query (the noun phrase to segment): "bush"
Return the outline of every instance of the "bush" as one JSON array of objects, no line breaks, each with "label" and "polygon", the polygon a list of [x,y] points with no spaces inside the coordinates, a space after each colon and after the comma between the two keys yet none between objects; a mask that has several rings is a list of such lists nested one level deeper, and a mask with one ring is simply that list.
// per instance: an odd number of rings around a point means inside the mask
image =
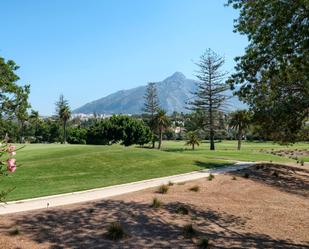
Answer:
[{"label": "bush", "polygon": [[209,243],[209,239],[207,237],[203,237],[199,239],[197,243],[197,246],[202,249],[209,249],[210,247]]},{"label": "bush", "polygon": [[243,176],[243,177],[248,179],[250,177],[249,173],[245,173]]},{"label": "bush", "polygon": [[216,177],[214,175],[210,173],[210,174],[207,179],[210,181],[211,181]]},{"label": "bush", "polygon": [[276,171],[274,171],[272,175],[272,176],[277,177],[279,177],[279,173]]},{"label": "bush", "polygon": [[238,179],[234,176],[233,175],[232,180],[236,180]]},{"label": "bush", "polygon": [[300,162],[301,166],[304,166],[304,160],[301,160]]},{"label": "bush", "polygon": [[189,189],[189,190],[194,192],[198,192],[200,188],[198,188],[200,187],[196,185],[190,188]]},{"label": "bush", "polygon": [[168,192],[169,186],[167,185],[162,185],[158,188],[157,193],[163,194],[166,194]]},{"label": "bush", "polygon": [[15,236],[20,234],[20,229],[18,227],[14,227],[13,229],[9,231],[9,233],[11,236]]},{"label": "bush", "polygon": [[188,208],[183,205],[181,205],[176,209],[176,213],[178,214],[187,215],[189,214],[189,212]]},{"label": "bush", "polygon": [[149,143],[153,138],[152,132],[149,127],[141,120],[136,119],[132,117],[121,115],[115,115],[109,119],[101,120],[89,127],[87,134],[87,144],[98,144],[107,145],[116,143],[121,141],[121,145],[128,146],[135,144],[142,145]]},{"label": "bush", "polygon": [[68,143],[73,144],[86,144],[87,132],[88,131],[84,128],[76,127],[69,129],[67,140]]},{"label": "bush", "polygon": [[162,206],[162,202],[157,198],[155,197],[152,202],[151,205],[152,208],[160,208]]},{"label": "bush", "polygon": [[173,186],[175,184],[173,182],[169,181],[168,184],[168,186]]},{"label": "bush", "polygon": [[196,236],[196,231],[193,226],[192,224],[186,224],[183,228],[183,234],[185,238],[192,238],[195,234]]},{"label": "bush", "polygon": [[123,228],[119,222],[112,222],[107,229],[107,234],[106,234],[108,239],[115,240],[119,240],[125,238],[127,235]]}]

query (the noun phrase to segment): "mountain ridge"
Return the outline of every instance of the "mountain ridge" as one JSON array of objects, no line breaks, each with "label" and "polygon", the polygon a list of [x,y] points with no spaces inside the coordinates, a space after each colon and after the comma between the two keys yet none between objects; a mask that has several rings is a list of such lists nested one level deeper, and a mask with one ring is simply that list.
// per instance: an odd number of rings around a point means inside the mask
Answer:
[{"label": "mountain ridge", "polygon": [[[74,110],[73,113],[78,114],[76,113],[90,114],[94,113],[101,114],[141,114],[144,103],[144,97],[147,85],[144,85],[125,90],[120,90],[99,99],[90,102]],[[193,97],[192,93],[196,88],[196,80],[186,78],[184,74],[180,72],[176,72],[160,82],[155,82],[157,89],[160,106],[170,114],[175,111],[187,113],[190,111],[186,109],[186,102]],[[233,96],[232,106],[236,109],[243,104]],[[229,94],[232,95],[231,90]]]}]

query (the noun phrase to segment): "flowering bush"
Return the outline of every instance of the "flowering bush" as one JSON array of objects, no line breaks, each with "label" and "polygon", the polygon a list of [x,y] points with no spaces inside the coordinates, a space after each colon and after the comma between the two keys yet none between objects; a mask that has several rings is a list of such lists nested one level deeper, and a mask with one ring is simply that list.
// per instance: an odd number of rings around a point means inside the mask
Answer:
[{"label": "flowering bush", "polygon": [[8,175],[6,174],[15,172],[16,168],[16,160],[17,159],[13,158],[16,154],[16,146],[10,144],[4,143],[6,144],[0,144],[0,174],[3,175]]},{"label": "flowering bush", "polygon": [[[0,176],[6,176],[11,173],[15,172],[16,168],[16,160],[17,159],[13,158],[16,154],[16,146],[6,143],[2,144],[0,144]],[[0,203],[5,201],[5,198],[8,193],[9,192],[13,190],[9,190],[7,191],[0,191]]]}]

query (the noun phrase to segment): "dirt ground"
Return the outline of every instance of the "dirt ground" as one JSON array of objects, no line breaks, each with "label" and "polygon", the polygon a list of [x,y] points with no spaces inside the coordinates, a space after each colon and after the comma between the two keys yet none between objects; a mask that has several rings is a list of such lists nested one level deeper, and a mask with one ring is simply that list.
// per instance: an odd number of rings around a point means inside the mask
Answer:
[{"label": "dirt ground", "polygon": [[[170,186],[167,194],[156,193],[156,189],[150,189],[94,202],[22,213],[12,215],[0,216],[0,248],[9,249],[25,248],[29,249],[44,248],[139,248],[197,248],[197,243],[200,237],[208,237],[212,248],[309,248],[309,168],[278,165],[264,164],[244,170],[217,176],[211,181],[203,179]],[[108,240],[106,236],[107,226],[114,221],[119,221],[128,234],[127,238],[117,241]],[[185,238],[183,234],[183,226],[191,223],[197,232],[192,238]],[[149,206],[155,196],[164,203],[158,210]],[[189,215],[184,215],[176,213],[177,208],[182,204],[189,209]],[[194,186],[199,186],[199,191],[195,192],[188,189]]]}]

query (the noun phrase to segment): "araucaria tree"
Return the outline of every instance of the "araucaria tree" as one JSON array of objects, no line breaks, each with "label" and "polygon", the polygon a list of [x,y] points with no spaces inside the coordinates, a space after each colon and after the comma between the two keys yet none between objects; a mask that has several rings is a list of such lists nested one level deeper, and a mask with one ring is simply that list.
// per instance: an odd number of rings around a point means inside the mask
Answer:
[{"label": "araucaria tree", "polygon": [[236,130],[237,137],[238,143],[237,149],[240,150],[241,148],[241,141],[243,137],[251,122],[251,116],[249,111],[245,110],[239,110],[232,113],[231,114],[231,118],[229,124],[230,127]]},{"label": "araucaria tree", "polygon": [[228,0],[228,4],[239,11],[240,14],[235,23],[235,31],[247,36],[250,44],[246,47],[244,55],[236,58],[236,72],[230,77],[229,82],[233,87],[236,83],[241,86],[238,94],[242,100],[246,102],[254,112],[254,122],[258,124],[263,129],[263,133],[273,140],[281,142],[294,142],[298,139],[298,134],[308,116],[309,108],[309,1],[305,0],[287,0],[283,1],[267,0],[250,1],[246,0]]},{"label": "araucaria tree", "polygon": [[[154,121],[155,115],[157,112],[159,108],[159,101],[157,93],[157,91],[155,83],[151,83],[153,82],[149,83],[148,83],[145,95],[144,96],[145,101],[143,111],[144,112],[148,115],[149,115],[149,121],[148,119],[149,126],[154,136],[156,128]],[[153,149],[155,146],[155,141],[153,138],[152,144]]]},{"label": "araucaria tree", "polygon": [[63,95],[60,95],[59,99],[56,103],[56,113],[59,120],[62,124],[63,128],[63,132],[62,143],[66,143],[67,137],[67,124],[71,116],[71,112],[70,107],[67,100],[66,99],[65,100]]},{"label": "araucaria tree", "polygon": [[200,58],[199,62],[195,64],[200,68],[197,72],[196,77],[198,78],[197,89],[194,93],[194,100],[189,102],[189,109],[203,113],[206,115],[205,122],[203,125],[205,129],[209,135],[210,145],[210,150],[215,150],[215,133],[217,129],[217,123],[218,112],[221,111],[224,106],[227,97],[224,93],[228,88],[225,82],[225,78],[227,75],[227,73],[222,71],[222,67],[224,63],[224,59],[210,49],[208,49]]}]

